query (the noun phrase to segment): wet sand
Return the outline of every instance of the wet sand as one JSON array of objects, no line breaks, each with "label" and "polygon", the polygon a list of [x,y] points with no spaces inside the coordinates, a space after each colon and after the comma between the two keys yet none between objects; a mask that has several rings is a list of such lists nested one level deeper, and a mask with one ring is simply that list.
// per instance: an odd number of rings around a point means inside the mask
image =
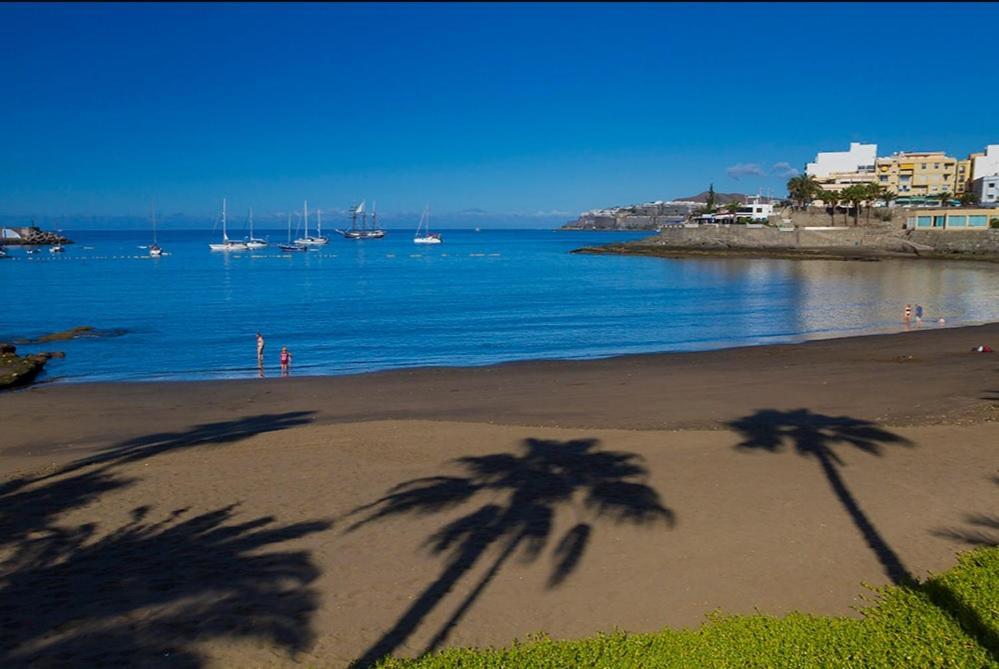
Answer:
[{"label": "wet sand", "polygon": [[0,395],[0,470],[7,482],[0,493],[0,659],[4,666],[92,666],[117,662],[147,666],[338,666],[390,652],[407,656],[445,645],[500,645],[542,630],[563,639],[619,628],[635,632],[699,624],[708,611],[781,613],[793,610],[854,616],[865,583],[884,584],[949,568],[958,550],[999,540],[999,374],[997,354],[970,354],[972,345],[999,343],[999,324],[700,353],[632,356],[598,361],[520,363],[484,368],[411,370],[358,376],[191,383],[51,385]]}]

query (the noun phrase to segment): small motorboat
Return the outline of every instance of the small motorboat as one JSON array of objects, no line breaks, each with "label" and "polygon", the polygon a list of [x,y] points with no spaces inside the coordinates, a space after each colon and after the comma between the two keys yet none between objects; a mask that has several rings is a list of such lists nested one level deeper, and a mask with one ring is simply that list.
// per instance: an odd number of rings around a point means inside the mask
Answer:
[{"label": "small motorboat", "polygon": [[155,243],[149,246],[149,255],[152,257],[160,257],[163,255],[163,251],[161,247],[160,247]]},{"label": "small motorboat", "polygon": [[64,247],[60,244],[55,244],[49,248],[49,252],[54,254],[55,253],[62,253],[65,251]]}]

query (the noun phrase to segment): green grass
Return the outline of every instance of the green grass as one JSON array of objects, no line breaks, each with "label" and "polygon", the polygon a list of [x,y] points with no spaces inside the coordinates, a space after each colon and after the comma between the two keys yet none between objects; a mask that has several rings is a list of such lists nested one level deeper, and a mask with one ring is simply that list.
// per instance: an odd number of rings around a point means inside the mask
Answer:
[{"label": "green grass", "polygon": [[619,667],[844,668],[900,668],[999,667],[999,547],[987,547],[964,553],[954,568],[915,587],[895,586],[876,589],[861,619],[817,616],[794,613],[779,618],[761,615],[735,616],[712,614],[704,625],[694,630],[666,630],[649,634],[612,633],[577,641],[556,641],[542,636],[502,649],[451,649],[413,660],[389,659],[377,666],[387,669]]}]

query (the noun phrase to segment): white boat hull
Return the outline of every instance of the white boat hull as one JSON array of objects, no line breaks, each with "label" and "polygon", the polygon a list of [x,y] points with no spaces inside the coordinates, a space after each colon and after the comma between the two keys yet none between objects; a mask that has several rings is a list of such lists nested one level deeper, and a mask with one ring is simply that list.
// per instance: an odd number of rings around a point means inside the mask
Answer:
[{"label": "white boat hull", "polygon": [[297,239],[294,243],[299,246],[323,246],[329,243],[327,238],[306,237],[306,238]]},{"label": "white boat hull", "polygon": [[245,244],[247,248],[252,250],[266,248],[270,245],[266,242],[256,240],[258,241],[250,241]]},{"label": "white boat hull", "polygon": [[441,244],[443,240],[439,237],[415,237],[413,241],[417,244]]},{"label": "white boat hull", "polygon": [[209,244],[210,250],[215,251],[227,252],[230,251],[245,251],[249,249],[245,243],[230,242],[217,244]]}]

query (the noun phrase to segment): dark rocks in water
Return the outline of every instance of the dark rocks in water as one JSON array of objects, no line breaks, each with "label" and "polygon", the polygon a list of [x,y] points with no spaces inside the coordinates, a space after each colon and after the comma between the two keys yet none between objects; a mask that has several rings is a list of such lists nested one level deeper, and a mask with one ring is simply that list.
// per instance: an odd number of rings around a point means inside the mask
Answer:
[{"label": "dark rocks in water", "polygon": [[12,354],[16,353],[16,345],[9,343],[0,343],[0,355],[5,354]]},{"label": "dark rocks in water", "polygon": [[42,343],[54,341],[63,341],[73,339],[91,332],[95,329],[91,326],[78,326],[68,330],[47,334],[34,339],[32,343]]},{"label": "dark rocks in water", "polygon": [[44,367],[49,357],[43,354],[20,356],[13,353],[0,353],[0,391],[29,384],[34,380]]},{"label": "dark rocks in water", "polygon": [[64,341],[82,338],[108,338],[122,336],[128,332],[125,328],[114,328],[102,330],[98,330],[92,326],[78,326],[68,330],[47,334],[33,338],[22,338],[16,339],[14,343],[24,345],[38,344],[56,341]]},{"label": "dark rocks in water", "polygon": [[40,246],[58,244],[71,244],[75,242],[59,234],[42,230],[35,226],[27,226],[25,227],[17,227],[11,228],[20,235],[20,238],[8,238],[4,239],[4,244],[13,245]]}]

